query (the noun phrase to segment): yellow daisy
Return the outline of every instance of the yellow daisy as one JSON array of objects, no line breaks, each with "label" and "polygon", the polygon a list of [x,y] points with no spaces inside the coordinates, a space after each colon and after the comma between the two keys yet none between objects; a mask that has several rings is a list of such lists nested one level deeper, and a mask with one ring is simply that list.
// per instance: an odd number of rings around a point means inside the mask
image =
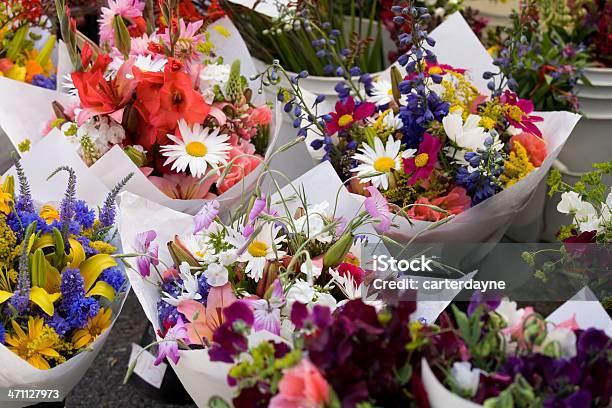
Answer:
[{"label": "yellow daisy", "polygon": [[29,317],[28,322],[28,334],[13,320],[11,322],[14,333],[7,334],[6,341],[10,350],[18,355],[36,368],[43,370],[49,369],[50,365],[47,359],[58,359],[62,356],[54,349],[59,345],[60,341],[59,337],[55,331],[44,323],[43,317]]},{"label": "yellow daisy", "polygon": [[97,337],[110,327],[111,322],[112,310],[101,308],[97,315],[89,321],[84,328],[76,330],[72,337],[72,341],[76,349],[85,347],[92,343]]}]

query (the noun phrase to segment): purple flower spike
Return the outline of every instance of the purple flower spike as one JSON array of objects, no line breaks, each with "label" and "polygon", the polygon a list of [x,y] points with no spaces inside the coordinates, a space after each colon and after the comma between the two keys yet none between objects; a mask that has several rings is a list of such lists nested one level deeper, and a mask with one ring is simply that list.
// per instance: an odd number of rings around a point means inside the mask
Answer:
[{"label": "purple flower spike", "polygon": [[185,325],[181,317],[179,316],[175,325],[168,330],[164,338],[164,341],[158,344],[158,355],[154,363],[155,366],[159,365],[167,356],[175,364],[177,364],[179,360],[178,345],[178,341],[182,341],[188,344],[189,342],[187,327]]},{"label": "purple flower spike", "polygon": [[137,253],[146,255],[138,256],[136,260],[139,272],[144,277],[148,277],[150,274],[150,265],[152,264],[156,265],[159,263],[158,256],[159,245],[152,242],[157,236],[155,231],[151,230],[137,234],[134,246]]},{"label": "purple flower spike", "polygon": [[214,200],[204,204],[204,205],[195,216],[195,222],[194,235],[204,229],[208,229],[212,223],[219,213],[219,209],[220,205],[218,201]]}]

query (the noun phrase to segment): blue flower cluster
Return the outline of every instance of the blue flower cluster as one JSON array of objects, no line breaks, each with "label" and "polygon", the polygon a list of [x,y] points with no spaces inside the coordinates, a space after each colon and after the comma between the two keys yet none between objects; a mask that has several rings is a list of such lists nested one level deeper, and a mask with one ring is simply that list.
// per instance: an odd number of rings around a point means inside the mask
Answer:
[{"label": "blue flower cluster", "polygon": [[409,7],[393,6],[392,11],[398,15],[393,18],[399,24],[404,24],[406,20],[405,14],[412,25],[411,33],[403,33],[398,37],[402,47],[409,47],[408,52],[400,56],[398,61],[401,66],[405,67],[409,77],[399,84],[400,93],[406,95],[407,105],[400,108],[399,116],[403,123],[402,132],[404,136],[401,141],[409,148],[417,148],[428,125],[435,120],[440,121],[448,114],[450,106],[447,102],[443,102],[438,95],[427,87],[427,79],[429,78],[435,83],[441,83],[442,77],[438,75],[425,75],[423,69],[425,62],[434,63],[438,60],[430,49],[424,47],[427,43],[432,48],[435,44],[435,40],[429,36],[423,25],[431,17],[426,7]]},{"label": "blue flower cluster", "polygon": [[42,314],[47,325],[49,325],[62,339],[71,329],[70,324],[62,317],[56,313],[53,317],[46,315],[45,313]]},{"label": "blue flower cluster", "polygon": [[[170,304],[161,299],[157,300],[157,308],[158,316],[160,323],[161,327],[168,326],[173,326],[176,322],[180,314],[177,310],[176,306]],[[181,294],[181,289],[177,283],[182,281],[180,279],[176,281],[172,281],[164,282],[161,286],[162,291],[176,298]]]},{"label": "blue flower cluster", "polygon": [[202,273],[198,278],[198,292],[202,297],[201,303],[202,302],[206,307],[207,303],[207,298],[211,287],[208,283],[206,278]]},{"label": "blue flower cluster", "polygon": [[4,325],[0,322],[0,344],[5,344],[5,329]]},{"label": "blue flower cluster", "polygon": [[493,138],[489,137],[484,141],[485,149],[480,149],[476,152],[469,152],[465,153],[465,160],[469,162],[469,166],[463,166],[459,167],[456,177],[457,184],[465,189],[472,200],[472,205],[476,205],[499,192],[502,188],[499,177],[504,171],[503,158],[498,150],[494,148]]},{"label": "blue flower cluster", "polygon": [[38,74],[33,76],[31,84],[39,87],[48,89],[55,90],[57,86],[57,77],[55,74],[51,75],[48,77],[41,74]]},{"label": "blue flower cluster", "polygon": [[78,269],[67,269],[62,273],[61,280],[60,289],[62,296],[62,300],[60,306],[60,310],[66,315],[66,321],[70,323],[71,328],[80,328],[85,326],[89,318],[95,317],[99,311],[99,305],[94,298],[85,296],[84,281]]},{"label": "blue flower cluster", "polygon": [[117,292],[121,289],[124,284],[126,279],[123,273],[119,267],[111,267],[104,270],[100,278],[103,281],[107,283]]},{"label": "blue flower cluster", "polygon": [[85,201],[81,200],[76,200],[74,207],[74,220],[80,225],[82,229],[88,229],[92,227],[94,223],[95,219],[95,214],[94,210],[90,209]]}]

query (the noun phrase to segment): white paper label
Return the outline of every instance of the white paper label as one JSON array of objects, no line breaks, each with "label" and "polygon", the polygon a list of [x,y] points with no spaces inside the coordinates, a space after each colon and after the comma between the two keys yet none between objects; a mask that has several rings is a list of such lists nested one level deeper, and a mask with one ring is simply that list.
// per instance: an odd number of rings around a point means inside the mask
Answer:
[{"label": "white paper label", "polygon": [[149,384],[159,389],[161,385],[167,368],[167,364],[163,362],[156,366],[154,365],[155,357],[149,351],[145,350],[138,344],[132,343],[132,349],[129,361],[129,366],[137,359],[134,372],[136,374]]}]

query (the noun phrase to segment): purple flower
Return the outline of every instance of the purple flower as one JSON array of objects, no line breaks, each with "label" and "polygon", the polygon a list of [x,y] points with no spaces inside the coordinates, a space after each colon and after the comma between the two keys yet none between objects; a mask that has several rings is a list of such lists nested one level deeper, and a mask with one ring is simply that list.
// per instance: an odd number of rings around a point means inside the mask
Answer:
[{"label": "purple flower", "polygon": [[366,198],[364,205],[366,210],[371,216],[379,221],[378,228],[383,234],[389,230],[391,223],[391,213],[389,209],[387,201],[374,185],[366,188],[370,194],[370,196]]},{"label": "purple flower", "polygon": [[256,331],[265,330],[276,335],[280,335],[281,322],[280,317],[280,311],[286,302],[279,279],[276,279],[272,284],[272,291],[269,299],[252,299],[242,300],[251,308],[254,317],[253,328]]},{"label": "purple flower", "polygon": [[198,233],[203,229],[208,229],[212,223],[219,213],[219,209],[220,205],[218,201],[214,200],[213,201],[207,202],[204,205],[198,212],[195,216],[195,223],[194,234]]},{"label": "purple flower", "polygon": [[176,364],[179,362],[178,341],[189,342],[187,327],[185,325],[181,317],[179,316],[175,325],[168,330],[162,342],[158,343],[158,355],[153,365],[157,366],[167,357]]},{"label": "purple flower", "polygon": [[266,210],[266,206],[267,202],[265,196],[262,195],[261,197],[256,199],[250,212],[248,216],[248,221],[243,231],[243,236],[248,238],[254,232],[254,228],[255,220]]},{"label": "purple flower", "polygon": [[156,265],[159,263],[158,256],[159,245],[152,242],[157,236],[155,231],[151,230],[143,232],[137,234],[134,246],[137,253],[141,255],[136,258],[139,273],[144,277],[150,276],[150,265],[152,264]]},{"label": "purple flower", "polygon": [[497,309],[501,302],[500,296],[493,292],[485,292],[484,294],[480,291],[475,291],[472,296],[467,311],[469,316],[473,315],[473,314],[480,305],[484,305],[487,311],[493,311]]}]

